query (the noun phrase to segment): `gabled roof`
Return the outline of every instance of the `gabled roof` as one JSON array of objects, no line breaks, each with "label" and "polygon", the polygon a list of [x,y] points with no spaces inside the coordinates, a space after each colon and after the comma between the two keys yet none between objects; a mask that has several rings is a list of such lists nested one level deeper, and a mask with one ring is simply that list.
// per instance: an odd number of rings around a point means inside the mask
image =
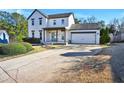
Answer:
[{"label": "gabled roof", "polygon": [[47,18],[49,17],[37,9],[35,9],[27,19],[27,20],[37,11],[38,12],[45,17]]},{"label": "gabled roof", "polygon": [[49,19],[56,18],[61,18],[68,17],[72,14],[74,18],[74,14],[72,12],[68,13],[62,13],[56,14],[46,15],[42,13],[42,12],[37,9],[35,9],[27,19],[27,20],[37,11],[38,12],[45,17]]},{"label": "gabled roof", "polygon": [[72,14],[74,13],[59,13],[61,14],[56,14],[48,15],[49,20],[50,19],[55,18],[61,18],[68,17]]},{"label": "gabled roof", "polygon": [[96,23],[87,23],[83,24],[72,24],[70,28],[70,30],[96,30],[100,29],[98,24]]}]

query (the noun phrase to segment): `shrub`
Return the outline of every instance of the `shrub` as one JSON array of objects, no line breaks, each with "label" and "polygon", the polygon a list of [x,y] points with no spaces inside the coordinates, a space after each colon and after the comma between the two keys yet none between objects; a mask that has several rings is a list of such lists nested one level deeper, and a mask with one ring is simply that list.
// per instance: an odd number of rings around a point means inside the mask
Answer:
[{"label": "shrub", "polygon": [[27,52],[26,48],[23,44],[19,43],[13,43],[9,44],[6,44],[1,46],[0,51],[2,54],[7,55],[13,55],[25,53]]},{"label": "shrub", "polygon": [[40,38],[23,38],[23,41],[26,42],[34,44],[40,43]]},{"label": "shrub", "polygon": [[33,51],[33,48],[31,44],[26,42],[21,43],[26,47],[27,52],[31,51],[32,49]]},{"label": "shrub", "polygon": [[109,42],[110,40],[109,33],[109,29],[107,28],[105,29],[101,29],[100,32],[100,42],[101,44],[105,44]]}]

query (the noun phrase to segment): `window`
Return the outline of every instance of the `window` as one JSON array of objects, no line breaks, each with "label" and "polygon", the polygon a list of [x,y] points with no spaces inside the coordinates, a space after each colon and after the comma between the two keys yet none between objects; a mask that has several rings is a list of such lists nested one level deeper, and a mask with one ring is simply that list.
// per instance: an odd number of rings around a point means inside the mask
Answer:
[{"label": "window", "polygon": [[62,40],[66,39],[65,38],[64,34],[63,36],[62,34]]},{"label": "window", "polygon": [[42,25],[42,18],[39,18],[39,25]]},{"label": "window", "polygon": [[65,31],[62,30],[61,33],[61,39],[64,40],[65,40]]},{"label": "window", "polygon": [[61,21],[62,26],[65,22],[65,20],[63,18]]},{"label": "window", "polygon": [[56,20],[53,20],[53,25],[56,25]]},{"label": "window", "polygon": [[32,32],[32,38],[34,38],[35,31],[33,29]]},{"label": "window", "polygon": [[39,30],[40,39],[42,40],[42,30]]},{"label": "window", "polygon": [[31,21],[32,21],[32,25],[34,25],[34,18],[32,18]]},{"label": "window", "polygon": [[56,42],[57,40],[57,33],[55,32],[51,32],[51,40],[52,42]]}]

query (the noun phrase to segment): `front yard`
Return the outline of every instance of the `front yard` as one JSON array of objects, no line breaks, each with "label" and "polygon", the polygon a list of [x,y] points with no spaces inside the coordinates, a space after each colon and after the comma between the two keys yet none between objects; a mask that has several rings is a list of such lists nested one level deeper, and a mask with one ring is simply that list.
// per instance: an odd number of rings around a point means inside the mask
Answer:
[{"label": "front yard", "polygon": [[55,49],[63,47],[60,45],[50,45],[46,47],[41,46],[37,45],[39,46],[32,46],[33,48],[33,50],[23,54],[13,55],[4,55],[0,54],[0,61],[9,60],[10,59],[19,57],[27,55],[34,53],[41,52],[45,51],[49,49]]},{"label": "front yard", "polygon": [[73,65],[68,68],[61,69],[61,70],[58,75],[59,76],[56,76],[53,82],[64,83],[70,82],[70,83],[74,82],[72,83],[82,83],[80,82],[85,83],[110,83],[115,82],[114,79],[112,70],[110,62],[111,60],[112,55],[110,55],[106,49],[110,48],[110,46],[102,45],[103,50],[98,54],[93,56],[88,57],[84,57],[80,58],[80,60],[76,63],[78,64]]},{"label": "front yard", "polygon": [[24,54],[14,55],[4,55],[0,54],[0,61],[8,60],[14,58],[23,56],[34,53],[46,50],[47,49],[40,46],[34,46],[32,51],[29,52]]},{"label": "front yard", "polygon": [[[33,46],[34,49],[31,51],[27,53],[15,56],[4,56],[4,59],[1,55],[0,61],[1,60],[0,66],[7,71],[8,71],[9,74],[13,76],[17,76],[17,78],[15,78],[16,82],[45,82],[64,83],[95,83],[100,82],[98,83],[106,82],[104,83],[114,82],[110,64],[111,55],[104,53],[104,51],[101,52],[95,55],[94,54],[92,50],[96,50],[100,48],[107,48],[111,46],[101,45],[103,46],[93,45],[84,45],[74,46],[76,45],[66,47],[64,46],[52,45],[50,46],[45,47],[37,46]],[[69,53],[79,53],[79,55],[73,55]],[[70,54],[67,56],[62,54],[68,54],[66,53]],[[84,54],[87,53],[91,53],[87,55]],[[18,70],[19,73],[18,74],[16,70]],[[3,81],[1,80],[0,80],[1,82]],[[47,50],[49,51],[44,51]],[[43,51],[45,52],[40,52]],[[5,60],[7,61],[2,61]]]},{"label": "front yard", "polygon": [[111,72],[111,67],[109,61],[110,63],[111,56],[107,55],[106,56],[104,55],[97,55],[99,56],[89,57],[82,59],[78,62],[77,63],[77,64],[70,66],[72,67],[61,69],[58,73],[58,74],[54,79],[52,82],[63,83],[108,83],[113,82],[112,71]]}]

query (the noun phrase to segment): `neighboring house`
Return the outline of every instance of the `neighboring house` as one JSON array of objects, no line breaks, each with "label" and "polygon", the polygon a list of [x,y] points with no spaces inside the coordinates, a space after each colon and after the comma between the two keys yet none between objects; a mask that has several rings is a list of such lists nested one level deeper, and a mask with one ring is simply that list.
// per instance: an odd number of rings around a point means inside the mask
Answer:
[{"label": "neighboring house", "polygon": [[124,27],[120,28],[120,32],[121,36],[120,34],[121,41],[124,41]]},{"label": "neighboring house", "polygon": [[9,36],[5,30],[0,30],[0,43],[9,43]]},{"label": "neighboring house", "polygon": [[117,28],[117,27],[113,25],[113,30],[112,28],[113,31],[114,32],[109,34],[111,40],[109,41],[112,42],[119,42],[124,41],[124,26],[122,26],[119,28]]},{"label": "neighboring house", "polygon": [[99,44],[100,38],[100,32],[98,24],[75,24],[75,20],[74,15],[73,13],[64,13],[58,14],[46,15],[39,11],[40,10],[35,9],[32,13],[28,18],[28,33],[30,38],[40,38],[43,42],[48,43],[82,43],[95,44]]}]

